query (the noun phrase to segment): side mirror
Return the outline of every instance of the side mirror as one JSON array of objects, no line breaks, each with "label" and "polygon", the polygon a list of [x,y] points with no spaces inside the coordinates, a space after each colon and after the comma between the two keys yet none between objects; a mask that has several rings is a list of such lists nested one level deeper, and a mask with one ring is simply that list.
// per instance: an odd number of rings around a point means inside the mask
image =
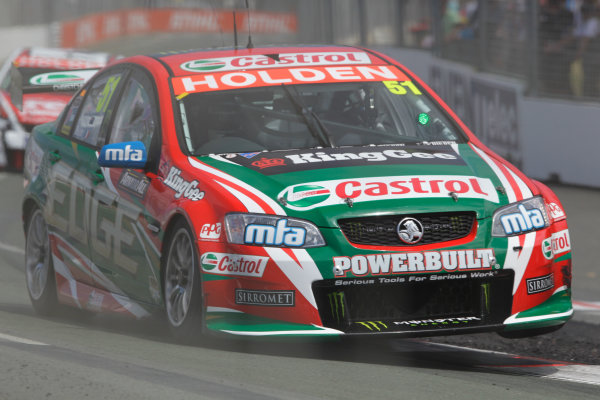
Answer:
[{"label": "side mirror", "polygon": [[103,167],[132,168],[145,168],[147,161],[147,151],[144,144],[140,141],[133,141],[131,142],[124,142],[106,145],[101,148],[98,160],[98,164]]}]

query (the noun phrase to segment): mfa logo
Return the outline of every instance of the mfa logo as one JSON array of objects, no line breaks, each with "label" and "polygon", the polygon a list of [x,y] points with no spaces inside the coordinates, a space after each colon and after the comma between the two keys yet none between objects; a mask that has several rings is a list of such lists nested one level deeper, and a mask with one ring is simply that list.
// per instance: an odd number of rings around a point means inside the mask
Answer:
[{"label": "mfa logo", "polygon": [[278,246],[299,247],[305,245],[306,233],[306,229],[299,227],[287,227],[287,219],[279,219],[275,226],[254,224],[248,225],[245,230],[244,239],[245,244],[272,246]]},{"label": "mfa logo", "polygon": [[217,223],[215,224],[204,224],[201,229],[200,234],[200,238],[210,240],[217,240],[220,238],[222,229],[222,225],[221,223]]},{"label": "mfa logo", "polygon": [[507,235],[517,234],[527,232],[536,229],[542,229],[545,225],[545,221],[542,212],[538,209],[535,208],[531,209],[526,209],[524,205],[520,204],[518,207],[519,212],[501,216],[500,219],[503,229]]},{"label": "mfa logo", "polygon": [[319,185],[299,185],[286,189],[283,193],[283,197],[289,205],[300,208],[311,208],[329,199],[331,193],[329,189]]},{"label": "mfa logo", "polygon": [[401,241],[407,244],[416,244],[423,238],[424,230],[422,225],[417,219],[411,218],[404,218],[397,226],[397,232],[399,237]]},{"label": "mfa logo", "polygon": [[144,144],[138,141],[132,142],[125,142],[106,145],[102,147],[98,160],[99,165],[105,167],[139,168],[143,168],[145,166],[147,159],[146,150]]},{"label": "mfa logo", "polygon": [[224,68],[227,64],[225,62],[218,60],[194,60],[181,64],[181,69],[192,72],[203,72],[216,70]]}]

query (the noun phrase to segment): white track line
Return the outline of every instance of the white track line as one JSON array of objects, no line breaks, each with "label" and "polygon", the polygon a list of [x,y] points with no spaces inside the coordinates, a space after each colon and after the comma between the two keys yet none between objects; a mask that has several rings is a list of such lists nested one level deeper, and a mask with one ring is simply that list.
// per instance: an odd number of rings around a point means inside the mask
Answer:
[{"label": "white track line", "polygon": [[25,250],[20,247],[15,246],[7,244],[0,242],[0,249],[16,253],[23,255],[25,254]]},{"label": "white track line", "polygon": [[580,301],[573,301],[573,308],[578,311],[595,311],[600,312],[600,302]]},{"label": "white track line", "polygon": [[42,346],[48,346],[48,344],[31,340],[14,336],[0,333],[0,340],[8,341],[16,343],[31,345]]}]

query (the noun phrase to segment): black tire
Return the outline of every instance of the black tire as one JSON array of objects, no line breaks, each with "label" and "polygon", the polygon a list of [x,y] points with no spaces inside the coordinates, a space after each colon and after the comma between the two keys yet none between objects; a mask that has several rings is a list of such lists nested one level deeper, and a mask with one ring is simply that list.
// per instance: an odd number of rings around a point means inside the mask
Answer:
[{"label": "black tire", "polygon": [[28,293],[33,307],[38,314],[43,315],[53,315],[58,309],[56,282],[52,260],[47,226],[41,210],[36,207],[29,214],[26,226],[25,268]]},{"label": "black tire", "polygon": [[162,263],[163,279],[163,292],[167,322],[172,333],[176,340],[185,343],[194,343],[198,341],[202,333],[204,312],[203,306],[202,283],[198,252],[192,231],[183,220],[178,220],[169,232]]}]

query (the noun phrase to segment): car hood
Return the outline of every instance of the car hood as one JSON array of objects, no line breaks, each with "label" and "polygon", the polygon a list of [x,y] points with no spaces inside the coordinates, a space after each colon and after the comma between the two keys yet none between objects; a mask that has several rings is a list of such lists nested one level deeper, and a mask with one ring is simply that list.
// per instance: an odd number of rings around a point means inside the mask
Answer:
[{"label": "car hood", "polygon": [[336,227],[338,219],[362,216],[471,211],[475,212],[478,219],[490,217],[496,209],[508,203],[501,181],[485,160],[468,144],[451,143],[408,146],[371,146],[294,150],[232,154],[198,158],[204,163],[215,167],[252,188],[253,195],[267,196],[276,202],[287,215],[311,220],[321,226]]}]

